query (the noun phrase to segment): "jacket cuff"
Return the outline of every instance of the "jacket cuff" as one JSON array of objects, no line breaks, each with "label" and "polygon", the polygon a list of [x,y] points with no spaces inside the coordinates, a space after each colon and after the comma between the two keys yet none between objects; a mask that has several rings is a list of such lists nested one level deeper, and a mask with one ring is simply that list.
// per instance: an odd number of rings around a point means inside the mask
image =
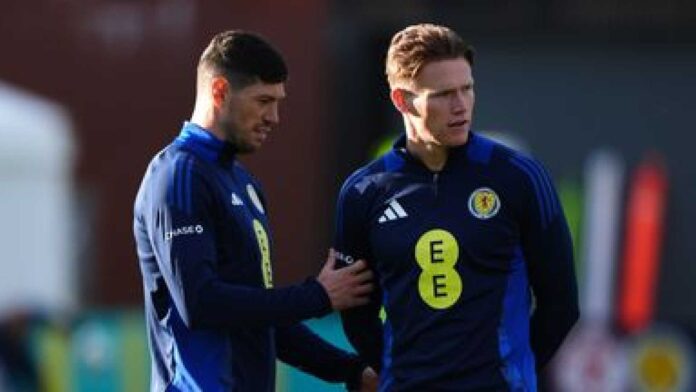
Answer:
[{"label": "jacket cuff", "polygon": [[314,318],[320,318],[330,314],[333,310],[331,306],[331,302],[327,292],[321,284],[314,278],[306,278],[305,284],[310,287],[314,291],[317,302],[319,308],[318,313]]},{"label": "jacket cuff", "polygon": [[346,386],[346,390],[351,392],[360,390],[362,382],[362,375],[364,371],[368,366],[364,362],[360,361],[356,356],[355,361],[353,365],[347,375]]}]

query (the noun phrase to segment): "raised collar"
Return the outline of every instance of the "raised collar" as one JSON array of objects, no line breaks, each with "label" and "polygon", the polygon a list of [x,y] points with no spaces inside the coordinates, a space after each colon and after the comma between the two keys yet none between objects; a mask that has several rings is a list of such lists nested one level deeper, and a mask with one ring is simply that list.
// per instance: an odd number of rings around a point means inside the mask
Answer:
[{"label": "raised collar", "polygon": [[[466,143],[460,146],[453,147],[449,149],[447,161],[442,171],[446,170],[452,163],[464,161],[481,161],[481,155],[488,155],[489,150],[486,146],[488,145],[483,138],[472,131],[469,131],[469,136]],[[391,153],[387,155],[388,166],[393,167],[399,167],[406,164],[410,166],[414,165],[432,173],[420,160],[407,151],[406,144],[406,136],[403,134],[398,137],[393,146]]]},{"label": "raised collar", "polygon": [[227,164],[235,161],[236,152],[234,146],[230,143],[219,139],[206,129],[196,124],[186,121],[183,125],[180,133],[174,142],[183,148],[191,151],[196,155],[210,162],[217,162],[223,164]]}]

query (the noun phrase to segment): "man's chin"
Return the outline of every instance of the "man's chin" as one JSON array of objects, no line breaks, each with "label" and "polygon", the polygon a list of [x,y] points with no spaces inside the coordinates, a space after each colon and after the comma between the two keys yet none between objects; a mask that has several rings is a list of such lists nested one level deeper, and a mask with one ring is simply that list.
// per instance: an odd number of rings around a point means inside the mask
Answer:
[{"label": "man's chin", "polygon": [[257,151],[262,147],[262,143],[257,143],[243,142],[239,140],[236,140],[231,142],[234,145],[235,153],[239,155],[242,154],[248,154],[253,153]]},{"label": "man's chin", "polygon": [[258,151],[262,148],[264,143],[262,142],[259,142],[255,143],[249,143],[245,144],[243,149],[245,154],[246,153],[254,153]]},{"label": "man's chin", "polygon": [[250,154],[255,152],[259,150],[260,146],[245,145],[243,146],[237,146],[236,152],[241,155],[246,154]]},{"label": "man's chin", "polygon": [[469,131],[467,130],[465,131],[457,132],[457,134],[451,135],[447,139],[445,144],[449,147],[455,147],[463,145],[468,141],[469,135]]}]

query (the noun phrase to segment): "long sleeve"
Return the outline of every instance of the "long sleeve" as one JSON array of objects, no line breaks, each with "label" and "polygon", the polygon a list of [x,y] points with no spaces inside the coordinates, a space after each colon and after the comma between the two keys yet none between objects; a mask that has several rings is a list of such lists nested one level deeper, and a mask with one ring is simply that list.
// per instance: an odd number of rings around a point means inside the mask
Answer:
[{"label": "long sleeve", "polygon": [[368,365],[378,372],[381,371],[382,365],[383,339],[383,327],[379,315],[380,303],[373,300],[370,304],[360,307],[341,312],[342,324],[347,337],[355,349]]},{"label": "long sleeve", "polygon": [[[366,215],[365,206],[365,200],[349,178],[341,191],[337,205],[336,226],[334,247],[339,254],[338,265],[346,265],[354,260],[365,259],[370,266],[370,255],[366,229],[364,224]],[[377,371],[381,370],[381,363],[383,347],[383,326],[378,314],[381,307],[381,291],[379,285],[379,279],[374,268],[372,268],[375,277],[373,281],[375,288],[372,294],[370,303],[364,306],[354,308],[341,312],[342,324],[347,337],[359,354],[371,367]]]},{"label": "long sleeve", "polygon": [[578,295],[573,259],[572,243],[566,221],[556,192],[550,177],[541,165],[531,159],[521,158],[515,163],[526,172],[526,214],[522,221],[521,230],[523,249],[528,265],[529,278],[535,301],[535,307],[531,322],[531,343],[536,359],[537,369],[541,369],[547,364],[559,347],[579,316]]},{"label": "long sleeve", "polygon": [[302,323],[298,323],[287,326],[276,327],[276,343],[277,353],[280,360],[299,369],[326,381],[333,382],[344,382],[350,385],[358,384],[365,365],[357,356],[340,349],[330,344],[317,335]]},{"label": "long sleeve", "polygon": [[302,284],[276,289],[268,289],[232,284],[220,278],[216,251],[215,220],[216,208],[213,189],[191,159],[181,159],[182,163],[177,165],[166,191],[166,197],[162,196],[160,201],[150,200],[151,209],[145,216],[149,239],[158,261],[159,267],[176,309],[189,328],[231,327],[241,325],[262,325],[295,322],[306,318],[322,316],[330,312],[330,301],[325,291],[317,281],[309,280]]}]

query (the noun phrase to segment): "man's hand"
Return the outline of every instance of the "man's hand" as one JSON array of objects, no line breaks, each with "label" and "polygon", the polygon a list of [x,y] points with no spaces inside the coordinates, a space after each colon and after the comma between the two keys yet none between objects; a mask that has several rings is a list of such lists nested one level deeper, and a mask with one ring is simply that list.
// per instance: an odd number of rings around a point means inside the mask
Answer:
[{"label": "man's hand", "polygon": [[366,367],[363,371],[361,381],[361,385],[359,391],[362,392],[377,392],[379,383],[379,378],[375,371],[371,367]]},{"label": "man's hand", "polygon": [[335,251],[330,248],[327,260],[318,277],[317,280],[323,287],[327,293],[331,302],[331,305],[334,310],[341,311],[352,307],[364,305],[369,302],[369,295],[373,288],[371,281],[373,277],[372,271],[367,266],[365,260],[360,260],[344,268],[339,269],[335,269]]}]

